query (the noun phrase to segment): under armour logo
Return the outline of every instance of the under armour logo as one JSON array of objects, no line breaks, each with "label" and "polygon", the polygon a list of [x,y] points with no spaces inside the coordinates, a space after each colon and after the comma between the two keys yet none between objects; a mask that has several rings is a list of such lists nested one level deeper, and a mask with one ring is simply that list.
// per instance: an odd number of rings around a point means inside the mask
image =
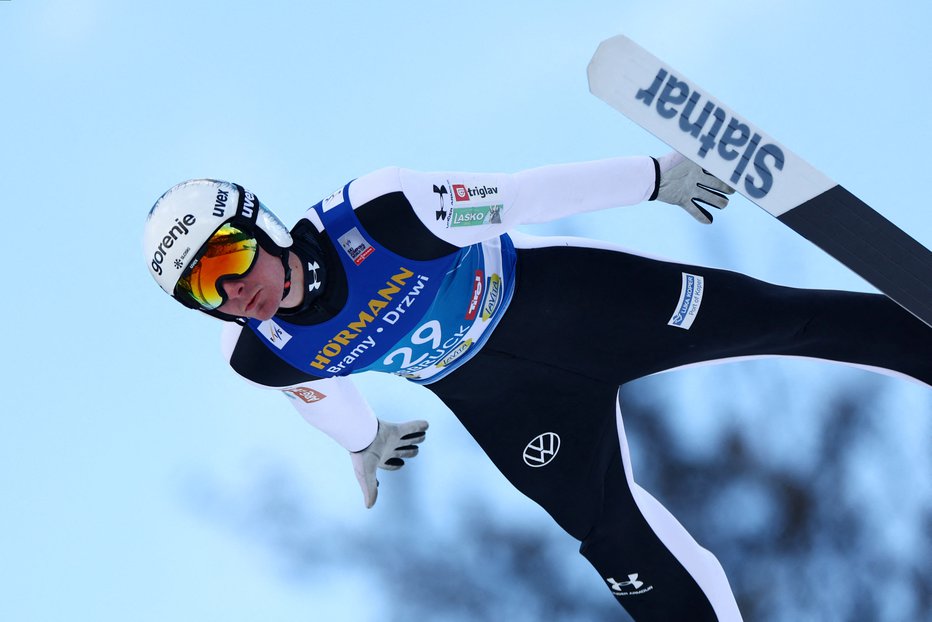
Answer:
[{"label": "under armour logo", "polygon": [[556,433],[548,432],[535,437],[526,447],[523,453],[523,458],[526,464],[531,467],[536,468],[544,466],[548,464],[553,460],[560,448],[560,438]]},{"label": "under armour logo", "polygon": [[614,578],[610,577],[606,579],[613,593],[618,594],[624,593],[623,587],[630,586],[633,590],[637,590],[645,584],[638,580],[638,573],[628,574],[628,581],[618,582]]},{"label": "under armour logo", "polygon": [[313,282],[308,285],[308,291],[313,291],[320,288],[321,284],[318,279],[317,271],[320,267],[316,261],[314,262],[308,262],[308,269],[311,273],[311,277],[313,278]]},{"label": "under armour logo", "polygon": [[444,207],[444,195],[448,194],[448,191],[444,185],[436,186],[438,185],[433,185],[433,192],[439,195],[441,206],[441,208],[435,212],[436,214],[436,220],[441,221],[447,219],[447,213]]}]

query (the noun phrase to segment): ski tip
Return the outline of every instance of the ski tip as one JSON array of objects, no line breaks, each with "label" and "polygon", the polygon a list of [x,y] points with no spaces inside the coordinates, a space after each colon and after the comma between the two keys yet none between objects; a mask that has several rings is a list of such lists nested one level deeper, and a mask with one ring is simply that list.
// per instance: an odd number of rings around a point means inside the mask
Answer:
[{"label": "ski tip", "polygon": [[613,83],[612,76],[617,66],[618,61],[628,55],[631,49],[638,47],[629,37],[620,34],[604,40],[599,44],[587,67],[587,73],[590,92],[598,97],[605,99],[600,95]]}]

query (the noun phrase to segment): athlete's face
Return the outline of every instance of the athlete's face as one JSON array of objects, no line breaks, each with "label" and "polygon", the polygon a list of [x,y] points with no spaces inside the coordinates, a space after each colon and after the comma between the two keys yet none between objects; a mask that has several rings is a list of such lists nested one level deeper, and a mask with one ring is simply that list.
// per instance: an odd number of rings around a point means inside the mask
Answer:
[{"label": "athlete's face", "polygon": [[235,316],[266,320],[271,319],[279,308],[284,290],[284,268],[280,259],[264,251],[260,245],[255,264],[247,274],[241,278],[222,281],[221,286],[228,298],[217,310]]}]

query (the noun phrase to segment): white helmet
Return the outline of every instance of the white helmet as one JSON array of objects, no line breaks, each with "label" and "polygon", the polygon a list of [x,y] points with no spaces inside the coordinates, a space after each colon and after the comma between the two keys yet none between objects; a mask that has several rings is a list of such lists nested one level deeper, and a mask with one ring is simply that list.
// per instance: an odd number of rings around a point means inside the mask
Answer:
[{"label": "white helmet", "polygon": [[236,184],[206,179],[185,181],[173,187],[159,198],[150,211],[145,225],[143,244],[149,270],[162,289],[187,306],[192,306],[186,296],[177,296],[175,288],[179,280],[214,233],[223,225],[231,222],[254,233],[259,243],[267,252],[286,259],[286,249],[292,245],[292,239],[287,229],[276,216],[261,203],[255,195]]}]

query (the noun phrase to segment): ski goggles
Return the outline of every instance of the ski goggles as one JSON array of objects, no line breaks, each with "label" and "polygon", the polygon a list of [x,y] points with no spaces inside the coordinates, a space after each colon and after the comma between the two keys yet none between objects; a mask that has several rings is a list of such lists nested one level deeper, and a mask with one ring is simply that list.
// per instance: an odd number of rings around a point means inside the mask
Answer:
[{"label": "ski goggles", "polygon": [[207,241],[195,259],[179,280],[175,289],[176,293],[187,297],[203,309],[214,310],[221,306],[226,300],[226,295],[222,287],[221,280],[245,276],[254,265],[258,254],[258,244],[254,235],[232,224],[228,223],[218,229]]}]

